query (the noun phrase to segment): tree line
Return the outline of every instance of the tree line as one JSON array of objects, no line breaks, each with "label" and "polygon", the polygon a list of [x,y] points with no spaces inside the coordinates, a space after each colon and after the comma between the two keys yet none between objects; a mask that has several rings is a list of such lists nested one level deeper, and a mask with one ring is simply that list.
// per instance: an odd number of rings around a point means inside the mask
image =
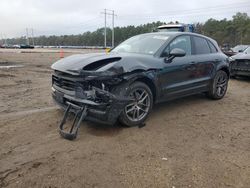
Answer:
[{"label": "tree line", "polygon": [[[221,20],[216,20],[212,18],[208,20],[204,23],[195,23],[194,25],[196,34],[197,33],[203,34],[210,37],[214,39],[221,45],[227,44],[231,46],[234,46],[238,44],[250,44],[250,17],[245,13],[237,13],[229,20],[225,19]],[[91,32],[84,32],[83,34],[75,35],[49,36],[40,36],[34,38],[35,45],[48,46],[104,46],[104,28],[100,28],[95,31]],[[149,23],[137,26],[115,27],[115,45],[117,45],[128,38],[135,35],[154,31],[157,27],[167,23],[158,21],[158,22]],[[8,44],[26,44],[26,37],[22,37],[18,38],[7,39]],[[107,45],[111,47],[111,36],[112,30],[109,28],[107,28]]]}]

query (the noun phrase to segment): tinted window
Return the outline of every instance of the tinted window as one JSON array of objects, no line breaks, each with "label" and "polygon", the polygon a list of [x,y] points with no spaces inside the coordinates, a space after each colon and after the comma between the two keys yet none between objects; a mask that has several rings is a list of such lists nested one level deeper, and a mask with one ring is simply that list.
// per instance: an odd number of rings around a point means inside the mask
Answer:
[{"label": "tinted window", "polygon": [[210,49],[206,40],[206,39],[199,37],[193,37],[194,41],[194,44],[195,54],[208,54],[210,53]]},{"label": "tinted window", "polygon": [[209,46],[211,51],[211,53],[216,53],[217,51],[216,47],[209,41],[208,42]]},{"label": "tinted window", "polygon": [[191,41],[190,36],[181,36],[179,37],[178,37],[171,42],[164,52],[164,55],[166,55],[170,53],[170,51],[174,49],[174,48],[178,48],[184,50],[186,53],[186,55],[191,55]]}]

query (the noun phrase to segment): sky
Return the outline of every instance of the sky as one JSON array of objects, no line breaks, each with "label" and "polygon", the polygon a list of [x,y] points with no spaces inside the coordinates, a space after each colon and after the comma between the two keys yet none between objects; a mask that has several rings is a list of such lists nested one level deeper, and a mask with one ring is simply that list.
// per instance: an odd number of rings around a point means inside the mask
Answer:
[{"label": "sky", "polygon": [[[102,13],[105,9],[114,10],[116,15],[115,20],[115,26],[138,25],[155,21],[165,21],[163,22],[177,21],[185,23],[205,22],[208,18],[221,19],[225,18],[229,19],[238,12],[246,12],[250,16],[250,0],[105,0],[92,0],[88,1],[84,0],[0,0],[0,38],[9,38],[18,37],[26,35],[26,28],[28,28],[29,35],[31,35],[31,28],[33,28],[34,36],[49,35],[79,34],[88,31],[93,31],[104,26],[104,16]],[[107,26],[111,27],[112,23],[112,17],[107,15]]]}]

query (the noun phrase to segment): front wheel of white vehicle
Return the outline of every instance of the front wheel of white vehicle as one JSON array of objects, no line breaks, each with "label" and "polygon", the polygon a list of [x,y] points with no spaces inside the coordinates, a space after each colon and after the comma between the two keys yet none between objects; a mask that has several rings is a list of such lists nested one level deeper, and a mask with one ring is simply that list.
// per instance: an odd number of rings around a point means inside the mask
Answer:
[{"label": "front wheel of white vehicle", "polygon": [[127,91],[126,96],[131,98],[132,100],[130,103],[125,106],[119,118],[119,120],[122,124],[130,127],[135,126],[142,124],[145,121],[151,110],[153,105],[153,96],[151,91],[149,87],[145,84],[141,82],[135,82],[130,85],[128,92]]}]

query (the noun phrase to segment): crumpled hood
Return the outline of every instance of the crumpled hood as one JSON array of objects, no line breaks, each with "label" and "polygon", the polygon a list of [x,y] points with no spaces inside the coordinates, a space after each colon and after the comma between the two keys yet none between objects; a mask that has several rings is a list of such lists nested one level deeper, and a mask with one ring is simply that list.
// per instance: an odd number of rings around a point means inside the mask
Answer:
[{"label": "crumpled hood", "polygon": [[79,74],[84,71],[98,72],[102,72],[109,71],[119,74],[130,72],[136,70],[140,70],[159,69],[163,67],[163,63],[158,60],[154,57],[150,55],[144,55],[120,53],[108,53],[110,54],[102,53],[93,53],[91,54],[83,54],[73,55],[60,60],[54,63],[51,67],[52,69],[57,70],[63,72]]}]

